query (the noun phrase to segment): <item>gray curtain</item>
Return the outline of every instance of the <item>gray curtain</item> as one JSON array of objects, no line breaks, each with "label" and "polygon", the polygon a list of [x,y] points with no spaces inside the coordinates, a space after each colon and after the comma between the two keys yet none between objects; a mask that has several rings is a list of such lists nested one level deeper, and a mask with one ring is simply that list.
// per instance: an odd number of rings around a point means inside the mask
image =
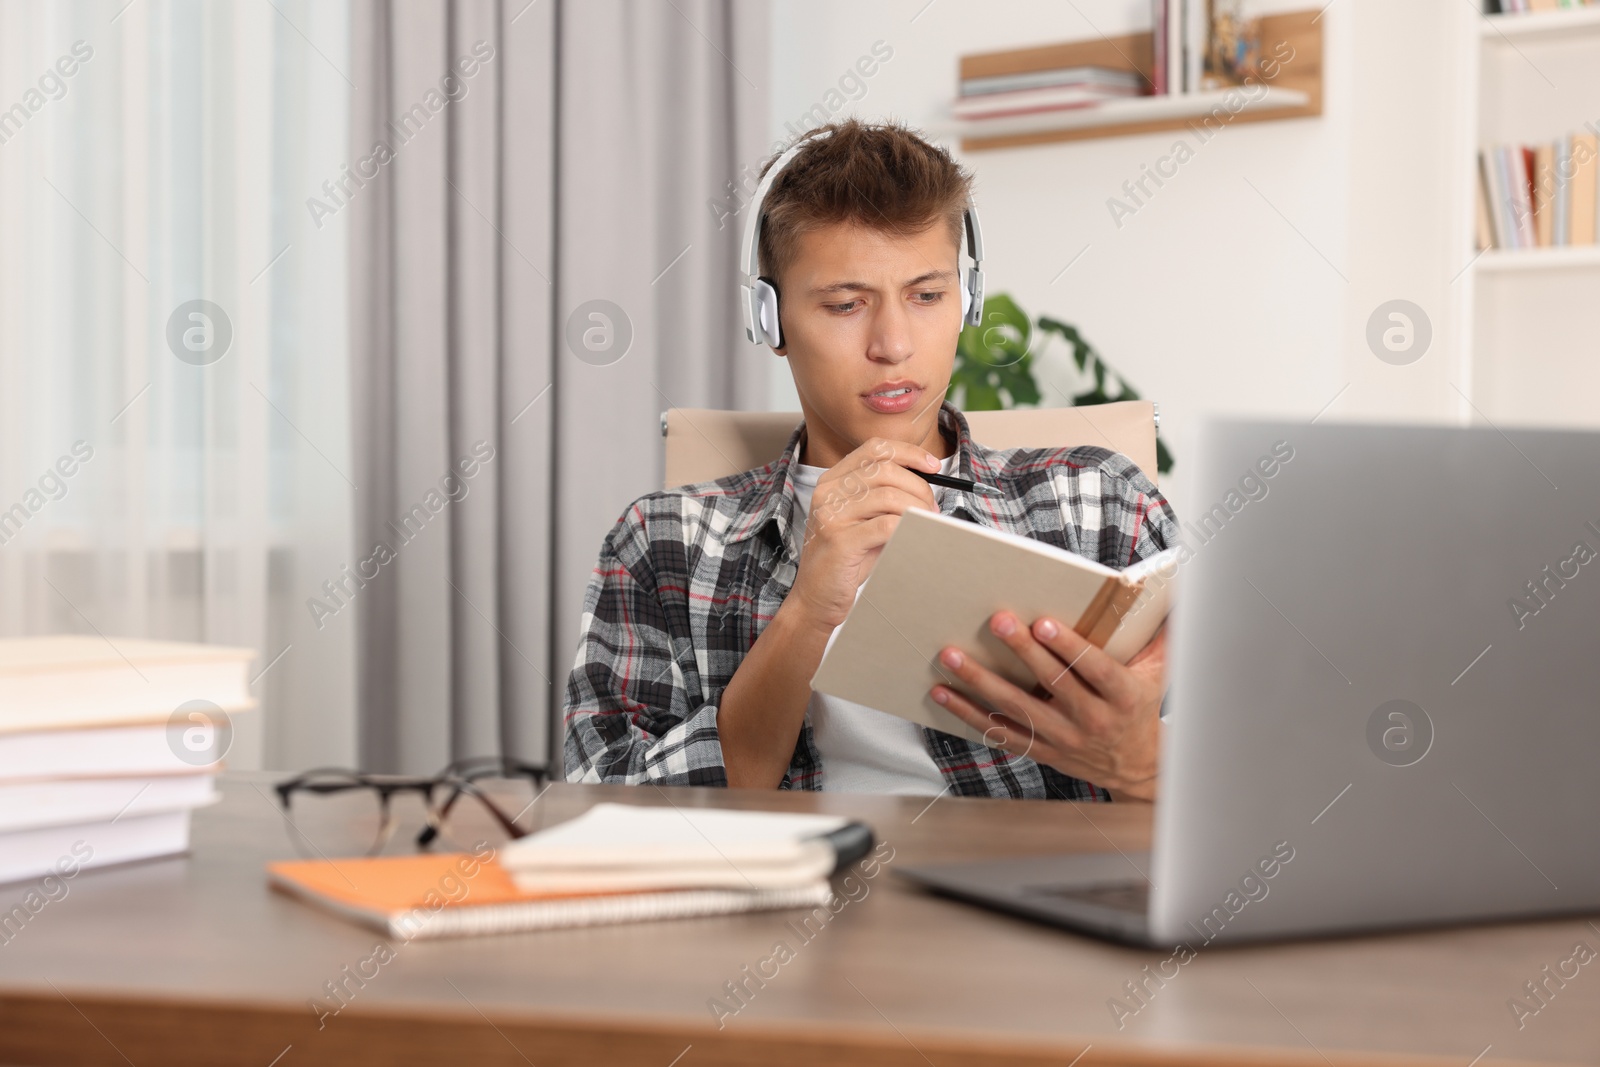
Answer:
[{"label": "gray curtain", "polygon": [[352,364],[356,469],[358,688],[361,764],[372,770],[428,772],[455,758],[500,752],[539,762],[559,751],[561,696],[577,637],[582,594],[602,536],[632,498],[661,484],[659,412],[667,406],[762,407],[771,358],[743,343],[736,301],[736,242],[747,179],[765,153],[766,4],[730,0],[356,0],[353,11],[351,212]]}]

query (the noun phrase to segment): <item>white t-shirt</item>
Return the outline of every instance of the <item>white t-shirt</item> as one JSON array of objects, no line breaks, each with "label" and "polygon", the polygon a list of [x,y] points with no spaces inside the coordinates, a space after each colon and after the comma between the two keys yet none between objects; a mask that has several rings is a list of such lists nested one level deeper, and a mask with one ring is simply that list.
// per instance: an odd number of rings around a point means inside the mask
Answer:
[{"label": "white t-shirt", "polygon": [[[822,788],[827,791],[935,795],[946,789],[946,782],[926,748],[919,725],[889,714],[813,691],[807,707],[822,764]],[[798,543],[803,546],[805,524],[816,485],[827,468],[796,464],[793,471],[799,513],[795,517]],[[940,473],[954,475],[960,460],[957,451],[941,463]],[[935,502],[942,505],[943,488],[933,487]]]}]

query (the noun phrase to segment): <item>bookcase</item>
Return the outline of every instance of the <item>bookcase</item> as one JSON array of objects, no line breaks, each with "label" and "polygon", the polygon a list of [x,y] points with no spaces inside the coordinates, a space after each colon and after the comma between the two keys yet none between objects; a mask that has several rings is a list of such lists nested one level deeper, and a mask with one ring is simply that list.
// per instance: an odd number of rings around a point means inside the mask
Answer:
[{"label": "bookcase", "polygon": [[1469,264],[1452,287],[1458,291],[1454,311],[1471,406],[1495,424],[1600,426],[1600,345],[1595,336],[1596,307],[1600,305],[1600,244],[1478,252],[1474,232],[1478,150],[1485,145],[1538,143],[1583,130],[1586,122],[1600,125],[1600,6],[1504,15],[1481,15],[1462,3],[1458,37],[1463,58],[1465,108],[1456,135],[1460,185],[1453,196],[1459,244],[1454,261]]}]

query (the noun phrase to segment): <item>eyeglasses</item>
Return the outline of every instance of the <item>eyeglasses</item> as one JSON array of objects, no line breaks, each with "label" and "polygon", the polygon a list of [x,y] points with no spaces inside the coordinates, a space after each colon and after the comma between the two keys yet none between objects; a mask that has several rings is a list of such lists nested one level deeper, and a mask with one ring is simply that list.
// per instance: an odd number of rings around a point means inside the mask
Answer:
[{"label": "eyeglasses", "polygon": [[[421,802],[423,825],[414,840],[418,849],[428,849],[438,842],[456,851],[473,849],[484,840],[512,840],[532,832],[518,824],[547,788],[548,769],[544,767],[498,756],[455,761],[433,777],[370,774],[344,768],[318,768],[274,785],[297,851],[311,859],[355,855],[376,855],[384,850],[402,821],[392,802],[396,796],[414,795]],[[476,805],[457,805],[464,796],[477,801]]]}]

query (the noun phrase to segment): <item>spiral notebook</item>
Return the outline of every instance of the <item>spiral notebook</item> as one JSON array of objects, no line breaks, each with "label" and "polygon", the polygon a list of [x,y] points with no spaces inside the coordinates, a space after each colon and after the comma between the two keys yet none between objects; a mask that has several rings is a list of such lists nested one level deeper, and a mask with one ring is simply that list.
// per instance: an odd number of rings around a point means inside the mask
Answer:
[{"label": "spiral notebook", "polygon": [[274,889],[403,941],[516,932],[825,905],[831,898],[830,885],[824,877],[799,885],[767,889],[678,889],[662,891],[521,891],[500,864],[471,853],[428,854],[269,864],[269,882]]}]

